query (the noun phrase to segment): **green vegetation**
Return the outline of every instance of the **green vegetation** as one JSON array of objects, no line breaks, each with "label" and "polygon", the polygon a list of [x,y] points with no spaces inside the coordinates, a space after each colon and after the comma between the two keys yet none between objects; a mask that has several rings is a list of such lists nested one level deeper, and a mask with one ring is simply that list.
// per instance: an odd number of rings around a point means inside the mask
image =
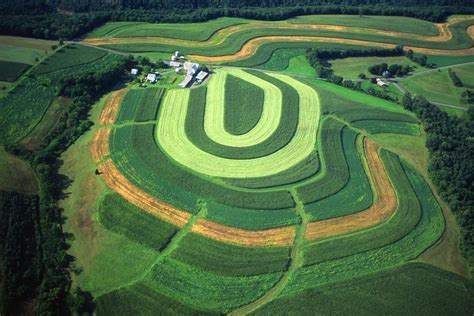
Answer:
[{"label": "green vegetation", "polygon": [[190,265],[222,275],[233,276],[244,276],[271,273],[285,270],[288,264],[290,249],[289,247],[245,247],[224,243],[194,234],[188,234],[182,241],[180,245],[172,255],[172,258]]},{"label": "green vegetation", "polygon": [[431,101],[450,104],[460,106],[464,106],[461,102],[461,95],[464,89],[455,87],[450,78],[447,69],[443,69],[436,72],[432,72],[422,76],[410,77],[400,80],[400,82],[406,90],[417,95],[424,96]]},{"label": "green vegetation", "polygon": [[107,194],[101,204],[98,211],[98,219],[103,226],[116,233],[121,234],[134,241],[157,251],[161,251],[166,246],[173,235],[177,232],[177,228],[172,225],[162,221],[155,216],[151,215],[136,207],[130,204],[117,194]]},{"label": "green vegetation", "polygon": [[189,104],[193,106],[188,107],[189,112],[186,119],[186,134],[189,138],[191,142],[204,151],[219,157],[234,159],[248,159],[266,156],[273,153],[281,148],[290,141],[296,130],[299,114],[299,97],[296,90],[289,85],[277,79],[257,71],[252,71],[251,74],[267,81],[279,88],[282,94],[282,103],[281,120],[277,129],[271,135],[261,142],[253,146],[241,147],[232,147],[219,144],[211,140],[204,129],[204,120],[207,90],[204,88],[193,89],[190,93]]},{"label": "green vegetation", "polygon": [[4,147],[2,145],[0,148],[0,190],[8,191],[29,192],[36,192],[38,188],[35,176],[31,168],[28,163],[5,151]]},{"label": "green vegetation", "polygon": [[0,81],[15,82],[29,67],[30,69],[30,65],[16,62],[2,61],[0,61]]},{"label": "green vegetation", "polygon": [[428,265],[414,263],[333,284],[326,285],[301,291],[292,295],[282,296],[257,311],[254,315],[283,315],[296,311],[306,314],[311,314],[316,310],[323,314],[329,314],[344,315],[348,314],[367,315],[376,315],[397,313],[408,314],[442,314],[469,315],[474,307],[472,301],[473,291],[469,281],[459,276]]},{"label": "green vegetation", "polygon": [[119,314],[126,315],[156,315],[157,312],[173,315],[214,315],[208,311],[203,312],[184,305],[171,298],[158,293],[155,289],[141,282],[127,287],[115,290],[100,296],[96,301],[97,305],[96,310],[97,315],[106,315],[110,314],[115,315]]},{"label": "green vegetation", "polygon": [[261,117],[263,108],[264,93],[262,89],[257,86],[232,75],[228,75],[226,78],[225,87],[225,93],[224,128],[230,133],[236,135],[240,135],[248,133],[259,121]]},{"label": "green vegetation", "polygon": [[[373,201],[373,197],[372,190],[363,166],[363,160],[364,154],[361,142],[362,138],[359,139],[359,146],[356,145],[357,139],[357,134],[352,130],[345,128],[342,134],[342,143],[345,157],[349,172],[349,178],[344,187],[335,193],[317,201],[309,204],[305,204],[305,212],[308,213],[311,220],[322,220],[342,216],[361,211],[369,207]],[[326,175],[333,174],[332,169],[327,169]],[[322,183],[316,182],[314,186],[324,185],[324,179]],[[332,167],[328,164],[328,168]]]},{"label": "green vegetation", "polygon": [[230,26],[244,23],[248,23],[248,20],[233,18],[228,18],[226,17],[201,23],[175,23],[171,24],[163,23],[118,22],[109,22],[89,33],[84,37],[89,38],[93,38],[128,37],[133,37],[156,36],[179,39],[202,41],[206,40],[219,30]]},{"label": "green vegetation", "polygon": [[[50,58],[45,60],[45,65],[34,68],[31,73],[34,75],[28,77],[23,80],[6,96],[0,99],[0,123],[3,127],[0,130],[0,143],[9,143],[17,141],[29,134],[33,128],[37,125],[58,93],[57,88],[61,81],[67,78],[71,77],[71,73],[78,76],[88,73],[94,72],[121,59],[121,57],[114,55],[107,55],[102,51],[94,48],[80,49],[75,46],[67,46],[62,53],[53,54]],[[90,58],[95,54],[102,57],[96,58]],[[68,67],[67,70],[60,67]],[[55,56],[59,54],[60,58]]]},{"label": "green vegetation", "polygon": [[352,122],[352,126],[365,131],[371,134],[388,133],[398,134],[402,134],[416,136],[420,135],[420,130],[418,125],[411,123],[395,121],[373,120],[360,120]]},{"label": "green vegetation", "polygon": [[418,19],[397,16],[395,17],[386,16],[354,15],[309,15],[305,16],[300,16],[289,20],[290,23],[319,24],[368,28],[406,33],[411,33],[423,35],[437,35],[438,32],[434,24],[429,22]]},{"label": "green vegetation", "polygon": [[122,101],[116,123],[119,124],[131,121],[136,122],[141,122],[152,121],[156,119],[160,102],[165,90],[163,89],[150,88],[146,89],[132,89],[127,92]]},{"label": "green vegetation", "polygon": [[262,295],[272,287],[281,277],[281,273],[263,274],[263,275],[243,277],[234,277],[217,275],[186,264],[184,264],[172,259],[165,259],[156,265],[144,282],[144,283],[166,295],[193,307],[209,311],[224,313],[229,311],[235,308],[249,303]]},{"label": "green vegetation", "polygon": [[[208,214],[209,218],[225,224],[232,223],[231,225],[250,229],[267,228],[285,225],[289,223],[294,223],[297,219],[291,208],[294,204],[288,192],[244,192],[222,186],[210,180],[193,174],[179,167],[164,154],[155,143],[153,138],[154,126],[150,125],[137,125],[133,126],[125,126],[114,130],[110,143],[111,156],[117,166],[131,182],[153,195],[189,212],[198,212],[198,201],[202,199],[208,200]],[[263,215],[267,221],[255,221]],[[261,210],[272,210],[266,212]]]},{"label": "green vegetation", "polygon": [[351,57],[343,59],[336,59],[330,61],[331,67],[335,75],[341,76],[348,79],[356,79],[359,74],[365,74],[366,76],[370,76],[370,73],[368,71],[368,67],[377,64],[385,63],[388,64],[396,64],[404,66],[410,66],[413,68],[417,68],[418,66],[407,58],[402,56],[398,56],[394,57]]}]

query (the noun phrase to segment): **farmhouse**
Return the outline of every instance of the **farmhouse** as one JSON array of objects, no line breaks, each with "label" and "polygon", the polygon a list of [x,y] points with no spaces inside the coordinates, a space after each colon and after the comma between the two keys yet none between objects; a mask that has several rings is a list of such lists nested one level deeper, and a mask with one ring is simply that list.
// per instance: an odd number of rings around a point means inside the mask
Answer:
[{"label": "farmhouse", "polygon": [[376,83],[378,86],[385,87],[389,85],[383,81],[379,78],[376,79]]},{"label": "farmhouse", "polygon": [[157,74],[153,73],[149,73],[147,76],[146,80],[150,82],[151,83],[155,83],[158,79],[158,78]]}]

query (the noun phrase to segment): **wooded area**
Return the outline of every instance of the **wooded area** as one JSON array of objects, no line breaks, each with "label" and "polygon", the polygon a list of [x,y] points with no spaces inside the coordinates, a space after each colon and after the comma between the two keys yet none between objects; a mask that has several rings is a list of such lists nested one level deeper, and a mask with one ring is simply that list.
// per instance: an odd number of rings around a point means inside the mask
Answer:
[{"label": "wooded area", "polygon": [[[473,0],[439,1],[420,0],[416,1],[375,0],[368,4],[364,0],[338,1],[280,0],[266,1],[243,0],[235,1],[202,0],[190,1],[148,0],[139,2],[129,1],[117,1],[113,3],[104,0],[98,1],[77,1],[65,0],[51,1],[41,0],[15,1],[10,0],[0,3],[0,34],[26,36],[49,39],[72,39],[79,36],[108,21],[178,22],[182,23],[191,22],[201,22],[225,16],[264,20],[282,20],[299,15],[316,14],[341,14],[403,16],[413,17],[435,22],[443,21],[448,15],[474,13]],[[77,14],[66,14],[73,11]]]}]

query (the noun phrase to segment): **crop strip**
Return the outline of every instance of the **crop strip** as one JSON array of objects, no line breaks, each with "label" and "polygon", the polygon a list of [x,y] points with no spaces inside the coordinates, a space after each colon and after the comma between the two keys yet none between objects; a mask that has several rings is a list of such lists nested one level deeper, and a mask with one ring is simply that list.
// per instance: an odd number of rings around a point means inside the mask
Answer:
[{"label": "crop strip", "polygon": [[370,172],[370,176],[377,194],[377,201],[369,208],[361,212],[341,217],[324,220],[310,223],[306,233],[306,238],[312,240],[327,238],[337,235],[345,234],[357,230],[370,227],[378,224],[384,221],[391,216],[396,209],[397,205],[397,197],[394,189],[387,175],[382,162],[378,153],[378,146],[372,141],[366,138],[365,141],[365,152]]},{"label": "crop strip", "polygon": [[109,97],[103,111],[102,111],[98,121],[98,123],[104,125],[108,124],[112,124],[115,122],[120,106],[122,99],[124,96],[127,90],[126,89],[122,89],[112,93]]},{"label": "crop strip", "polygon": [[90,148],[91,154],[93,159],[96,164],[99,164],[105,157],[109,155],[110,151],[109,150],[109,142],[108,140],[110,136],[111,132],[111,128],[101,128],[94,134]]}]

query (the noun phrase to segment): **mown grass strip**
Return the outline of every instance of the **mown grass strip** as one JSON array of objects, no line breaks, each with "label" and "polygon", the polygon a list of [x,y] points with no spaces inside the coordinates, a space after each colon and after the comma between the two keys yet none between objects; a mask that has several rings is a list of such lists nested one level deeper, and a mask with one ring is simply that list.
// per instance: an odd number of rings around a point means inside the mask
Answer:
[{"label": "mown grass strip", "polygon": [[[220,144],[232,147],[247,147],[259,144],[272,135],[279,125],[282,113],[282,92],[274,85],[267,81],[239,69],[233,68],[217,69],[209,81],[206,99],[206,109],[204,115],[204,129],[208,137],[212,140]],[[226,84],[228,75],[232,75],[237,77],[242,80],[263,90],[263,100],[261,115],[257,117],[255,125],[246,133],[236,135],[228,132],[225,127],[226,109],[234,104],[226,105],[227,96],[235,98],[239,95],[237,102],[250,102],[250,107],[257,100],[255,96],[249,95],[252,90],[246,91],[235,91],[233,87]],[[247,95],[251,99],[246,100],[241,94]],[[246,116],[252,113],[247,111]]]},{"label": "mown grass strip", "polygon": [[310,87],[288,76],[277,74],[270,74],[275,78],[285,80],[296,88],[300,97],[300,109],[299,122],[295,134],[291,140],[285,147],[270,155],[248,160],[227,159],[215,156],[203,151],[194,145],[187,137],[185,131],[185,123],[189,99],[189,90],[172,90],[168,92],[161,107],[156,136],[159,145],[170,157],[180,164],[195,171],[208,176],[233,178],[252,177],[262,177],[281,172],[295,165],[312,153],[315,145],[320,113],[317,93]]},{"label": "mown grass strip", "polygon": [[[288,192],[243,192],[227,188],[215,183],[210,179],[205,179],[176,166],[156,145],[153,139],[154,125],[135,125],[133,126],[125,126],[114,130],[110,144],[111,157],[118,168],[132,183],[154,196],[188,212],[196,212],[198,201],[203,199],[208,201],[208,215],[210,219],[225,222],[235,220],[235,216],[241,216],[241,219],[232,224],[242,228],[255,229],[283,226],[296,220],[291,209],[294,204]],[[255,221],[263,216],[267,221]],[[245,218],[241,214],[246,214]]]},{"label": "mown grass strip", "polygon": [[194,145],[206,152],[220,157],[232,159],[251,159],[266,156],[275,152],[288,144],[295,133],[299,118],[299,97],[297,91],[289,85],[277,79],[257,71],[247,71],[253,75],[271,83],[279,88],[282,93],[282,111],[280,123],[278,127],[271,136],[262,142],[256,145],[247,147],[237,147],[225,146],[215,142],[209,138],[204,129],[204,118],[206,106],[206,87],[201,87],[190,91],[188,111],[186,121],[186,135]]}]

